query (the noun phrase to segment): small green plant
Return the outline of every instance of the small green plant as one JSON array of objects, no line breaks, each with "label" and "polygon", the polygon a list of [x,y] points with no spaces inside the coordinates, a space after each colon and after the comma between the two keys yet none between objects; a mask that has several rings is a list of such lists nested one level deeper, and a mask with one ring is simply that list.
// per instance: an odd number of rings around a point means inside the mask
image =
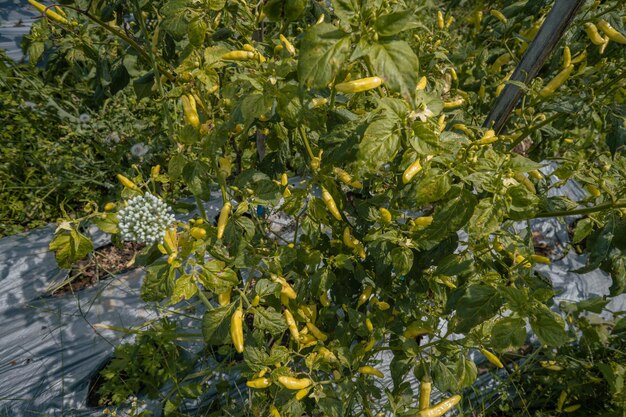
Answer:
[{"label": "small green plant", "polygon": [[156,324],[147,329],[140,332],[133,343],[126,343],[117,347],[110,361],[100,373],[101,380],[98,389],[101,405],[119,405],[125,403],[129,398],[139,395],[146,395],[151,398],[158,398],[162,387],[167,383],[177,382],[180,374],[189,368],[183,353],[183,349],[176,343],[178,337],[175,324],[166,319],[162,319]]}]

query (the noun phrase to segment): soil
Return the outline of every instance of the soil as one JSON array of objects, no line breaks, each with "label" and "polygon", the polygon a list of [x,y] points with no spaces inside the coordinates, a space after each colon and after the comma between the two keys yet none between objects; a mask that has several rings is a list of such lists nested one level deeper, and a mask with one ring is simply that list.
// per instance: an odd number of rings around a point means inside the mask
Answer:
[{"label": "soil", "polygon": [[52,296],[62,296],[69,292],[75,292],[79,290],[93,286],[102,279],[110,278],[116,274],[135,268],[133,260],[138,251],[142,249],[146,245],[129,242],[123,242],[120,247],[110,244],[104,246],[97,249],[86,259],[80,261],[73,266],[64,284],[52,292]]}]

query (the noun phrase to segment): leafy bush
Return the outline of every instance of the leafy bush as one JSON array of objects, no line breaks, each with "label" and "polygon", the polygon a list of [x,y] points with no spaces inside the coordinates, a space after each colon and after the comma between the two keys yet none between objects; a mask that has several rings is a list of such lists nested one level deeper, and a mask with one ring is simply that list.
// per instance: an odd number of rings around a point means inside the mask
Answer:
[{"label": "leafy bush", "polygon": [[[601,269],[612,277],[611,297],[624,293],[626,250],[623,240],[626,179],[624,111],[624,48],[618,36],[607,29],[601,41],[587,35],[589,23],[607,19],[621,34],[624,5],[618,0],[587,3],[538,78],[521,85],[526,93],[503,133],[480,125],[550,8],[548,1],[493,2],[489,7],[466,1],[432,2],[270,0],[263,5],[231,0],[192,1],[177,0],[164,2],[78,3],[67,9],[69,22],[52,19],[35,28],[28,47],[33,59],[46,57],[46,47],[54,48],[53,60],[88,76],[97,97],[126,95],[131,85],[140,103],[156,103],[160,110],[154,112],[174,146],[165,171],[155,167],[122,177],[122,201],[149,192],[172,202],[169,186],[183,186],[197,200],[199,217],[162,230],[163,240],[148,247],[141,260],[147,269],[141,295],[148,302],[170,306],[190,301],[204,304],[200,326],[208,356],[225,355],[226,370],[238,370],[250,387],[248,407],[233,410],[233,415],[374,415],[380,412],[403,416],[418,414],[417,394],[407,380],[412,375],[444,392],[460,393],[474,385],[478,371],[469,354],[478,350],[499,367],[501,357],[525,346],[528,326],[539,341],[535,355],[567,365],[565,356],[602,358],[604,382],[614,390],[605,412],[619,411],[619,352],[605,348],[621,341],[621,332],[599,341],[602,348],[589,354],[585,340],[573,346],[586,325],[583,316],[568,322],[552,310],[555,289],[533,266],[551,261],[535,251],[531,219],[582,215],[574,232],[575,243],[586,242],[587,264],[578,273]],[[51,246],[63,264],[79,258],[89,245],[77,230],[88,219],[115,233],[116,215],[97,210],[83,217],[65,219]],[[547,390],[526,407],[521,396],[508,415],[553,412],[554,390]],[[293,234],[275,236],[266,212],[284,212],[293,222]],[[203,205],[217,189],[225,202],[216,225],[205,213]],[[576,200],[554,192],[571,178],[584,185],[589,193]],[[163,400],[167,415],[183,413],[185,394],[180,388]],[[376,367],[383,354],[391,357],[390,386],[382,387]],[[549,379],[571,395],[579,391],[574,381],[547,374]],[[149,231],[151,215],[122,219]],[[594,403],[580,402],[573,416],[597,412]],[[553,160],[559,168],[548,177],[539,170]],[[460,411],[469,416],[475,405],[464,401]],[[112,46],[98,54],[101,43]]]}]

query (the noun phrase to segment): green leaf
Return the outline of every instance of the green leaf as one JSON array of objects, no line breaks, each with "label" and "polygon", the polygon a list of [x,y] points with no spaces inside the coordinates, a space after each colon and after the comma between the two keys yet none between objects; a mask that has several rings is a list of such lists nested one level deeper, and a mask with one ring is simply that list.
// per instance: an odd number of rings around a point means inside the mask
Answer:
[{"label": "green leaf", "polygon": [[530,324],[533,331],[537,336],[542,344],[549,346],[560,347],[569,341],[569,338],[565,330],[562,318],[553,312],[547,307],[543,305],[538,305],[533,311],[530,317]]},{"label": "green leaf", "polygon": [[396,41],[381,42],[371,45],[368,52],[368,58],[375,74],[384,80],[384,85],[393,91],[398,92],[407,100],[415,96],[419,66],[418,58],[406,41]]},{"label": "green leaf", "polygon": [[427,249],[431,248],[448,237],[451,233],[455,233],[467,224],[472,215],[477,202],[475,197],[472,193],[457,186],[451,188],[446,197],[447,201],[441,205],[437,207],[433,216],[433,222],[421,235],[418,243],[420,247]]},{"label": "green leaf", "polygon": [[404,10],[406,11],[393,12],[379,16],[374,25],[374,28],[380,36],[392,36],[409,29],[420,26],[418,22],[415,18],[414,12],[410,10]]},{"label": "green leaf", "polygon": [[142,283],[141,292],[141,297],[144,301],[151,302],[151,301],[158,302],[171,295],[173,290],[176,271],[170,268],[170,266],[165,259],[160,259],[146,268],[146,274]]},{"label": "green leaf", "polygon": [[235,310],[236,303],[231,303],[231,304],[213,309],[205,312],[202,321],[202,331],[205,342],[210,345],[220,345],[230,343],[230,319]]},{"label": "green leaf", "polygon": [[486,285],[476,284],[459,290],[462,295],[455,300],[451,296],[448,307],[456,310],[456,316],[453,323],[455,332],[462,333],[468,332],[475,326],[494,316],[499,310],[502,305],[502,300],[497,290]]},{"label": "green leaf", "polygon": [[152,96],[153,92],[154,82],[154,72],[149,72],[139,78],[138,78],[133,81],[133,88],[138,99],[140,100],[143,98]]},{"label": "green leaf", "polygon": [[176,154],[172,156],[168,164],[168,173],[172,180],[176,180],[182,175],[184,167],[186,166],[187,162],[186,158],[181,154]]},{"label": "green leaf", "polygon": [[491,331],[491,338],[490,342],[494,349],[501,351],[520,347],[525,343],[527,335],[525,321],[520,318],[504,318],[496,321]]},{"label": "green leaf", "polygon": [[439,174],[434,171],[424,176],[415,186],[415,204],[418,206],[436,201],[442,199],[451,188],[451,184],[449,176],[445,173]]},{"label": "green leaf", "polygon": [[540,201],[538,197],[532,193],[525,187],[521,185],[509,187],[507,190],[507,195],[511,197],[510,203],[508,204],[509,216],[511,219],[520,220],[532,217],[532,214],[536,212]]},{"label": "green leaf", "polygon": [[572,272],[575,272],[580,274],[590,272],[598,268],[603,261],[607,258],[612,247],[612,242],[615,236],[616,222],[615,215],[610,215],[604,227],[591,233],[587,240],[586,251],[589,255],[587,261],[587,265]]},{"label": "green leaf", "polygon": [[606,142],[612,155],[615,156],[616,153],[621,150],[623,152],[626,147],[626,105],[613,106],[614,111],[607,112],[607,123],[608,127],[606,137]]},{"label": "green leaf", "polygon": [[397,275],[403,275],[407,274],[410,270],[413,264],[413,253],[411,249],[402,247],[396,247],[391,252],[391,257],[394,269]]},{"label": "green leaf", "polygon": [[589,218],[581,218],[576,224],[573,235],[572,239],[572,243],[579,243],[588,236],[590,235],[593,230],[593,221]]},{"label": "green leaf", "polygon": [[201,274],[198,278],[204,287],[216,294],[219,294],[225,292],[238,284],[238,278],[236,273],[232,269],[225,267],[224,262],[217,260],[211,260],[205,264]]},{"label": "green leaf", "polygon": [[272,295],[278,297],[280,293],[282,287],[279,283],[273,282],[267,279],[260,279],[255,286],[255,291],[261,298]]},{"label": "green leaf", "polygon": [[57,234],[48,246],[49,250],[54,251],[56,260],[59,267],[67,269],[71,267],[73,263],[83,258],[93,250],[93,244],[90,239],[80,233],[75,229],[74,229]]},{"label": "green leaf", "polygon": [[171,298],[171,302],[174,304],[179,302],[183,300],[188,300],[192,298],[197,292],[198,288],[196,284],[196,276],[189,274],[185,274],[180,277],[176,280],[175,284]]},{"label": "green leaf", "polygon": [[458,384],[458,389],[466,388],[472,386],[476,380],[478,372],[475,362],[466,358],[461,356],[456,364],[456,376]]},{"label": "green leaf", "polygon": [[102,231],[106,233],[115,234],[119,232],[118,225],[119,222],[115,213],[105,213],[100,216],[94,217],[93,220],[94,224]]},{"label": "green leaf", "polygon": [[269,0],[264,4],[263,10],[270,21],[278,22],[284,19],[285,21],[289,22],[297,20],[303,14],[306,4],[306,0]]},{"label": "green leaf", "polygon": [[348,23],[358,16],[359,10],[360,9],[359,0],[332,0],[333,10],[334,14],[345,23]]},{"label": "green leaf", "polygon": [[268,354],[263,350],[256,347],[250,346],[246,347],[243,353],[243,357],[246,364],[253,372],[258,372],[266,368],[271,365],[270,358]]},{"label": "green leaf", "polygon": [[370,170],[376,170],[383,164],[393,160],[400,147],[400,137],[396,121],[386,117],[374,120],[367,128],[359,145],[358,158],[367,165]]},{"label": "green leaf", "polygon": [[497,231],[500,227],[504,214],[504,208],[499,199],[493,202],[491,198],[485,198],[478,203],[472,217],[469,222],[468,232],[474,237],[486,236]]},{"label": "green leaf", "polygon": [[208,186],[209,182],[209,174],[210,170],[207,164],[197,159],[188,162],[184,167],[182,175],[184,182],[192,193],[197,196],[204,199],[208,199],[210,195],[210,191]]},{"label": "green leaf", "polygon": [[287,324],[282,314],[270,307],[266,309],[258,306],[254,311],[254,329],[265,331],[273,335],[277,335],[283,332],[287,329]]},{"label": "green leaf", "polygon": [[305,86],[309,88],[326,88],[329,83],[333,81],[351,53],[351,39],[345,32],[338,30],[331,24],[322,23],[309,28],[302,39],[300,47],[300,53],[298,63],[298,75],[301,86]]},{"label": "green leaf", "polygon": [[455,374],[455,370],[450,366],[439,360],[434,359],[432,365],[432,373],[433,383],[438,390],[443,391],[456,391],[458,388],[458,382],[457,377]]}]

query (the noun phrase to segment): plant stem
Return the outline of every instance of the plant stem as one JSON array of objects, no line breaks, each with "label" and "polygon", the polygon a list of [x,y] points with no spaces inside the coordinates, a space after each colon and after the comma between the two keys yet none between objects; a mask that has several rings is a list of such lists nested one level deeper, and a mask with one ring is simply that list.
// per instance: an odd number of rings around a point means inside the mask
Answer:
[{"label": "plant stem", "polygon": [[303,128],[300,124],[297,129],[304,142],[307,152],[310,158],[312,159],[315,157],[313,153],[312,149],[307,136]]},{"label": "plant stem", "polygon": [[[113,28],[108,25],[96,17],[87,12],[83,11],[82,12],[85,16],[94,22],[123,40],[139,53],[144,60],[151,64],[152,62],[151,58],[149,55],[135,40],[128,36],[123,32]],[[167,69],[163,68],[159,65],[159,70],[171,81],[175,81],[175,76],[170,72]]]},{"label": "plant stem", "polygon": [[530,218],[539,218],[560,217],[587,214],[602,211],[607,209],[618,208],[626,208],[626,201],[619,202],[613,203],[612,202],[600,204],[595,206],[571,210],[567,210],[550,212],[542,212],[538,213]]}]

